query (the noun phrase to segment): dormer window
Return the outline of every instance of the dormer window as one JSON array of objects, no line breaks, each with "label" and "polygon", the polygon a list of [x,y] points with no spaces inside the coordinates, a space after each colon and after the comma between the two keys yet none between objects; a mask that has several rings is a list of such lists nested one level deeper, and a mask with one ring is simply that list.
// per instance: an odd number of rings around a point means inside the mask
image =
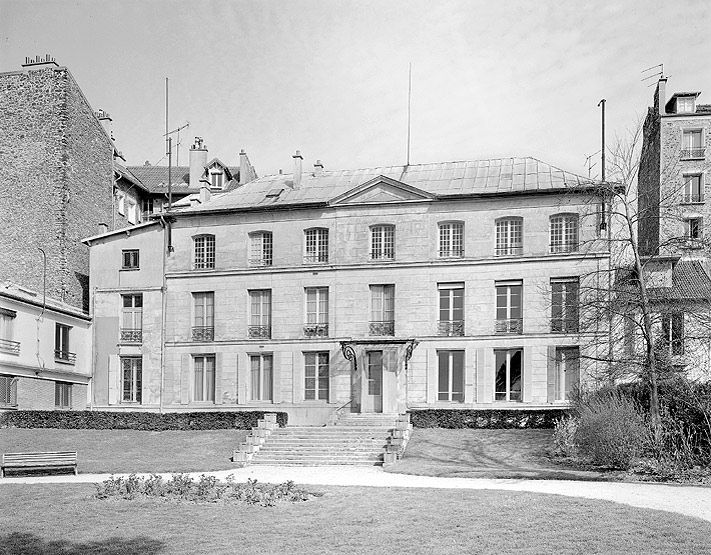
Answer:
[{"label": "dormer window", "polygon": [[681,96],[677,98],[677,113],[695,113],[695,97],[691,96]]},{"label": "dormer window", "polygon": [[223,189],[223,179],[224,175],[222,171],[217,170],[217,171],[214,170],[210,172],[210,185],[212,189]]}]

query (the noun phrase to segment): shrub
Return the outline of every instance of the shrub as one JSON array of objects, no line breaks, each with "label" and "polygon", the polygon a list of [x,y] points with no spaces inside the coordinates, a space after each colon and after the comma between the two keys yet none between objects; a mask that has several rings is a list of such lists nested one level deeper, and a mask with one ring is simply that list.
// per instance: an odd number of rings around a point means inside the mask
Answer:
[{"label": "shrub", "polygon": [[471,409],[424,409],[409,411],[413,426],[419,428],[448,428],[452,429],[465,428],[496,429],[537,428],[553,428],[556,421],[570,413],[568,409],[518,409],[514,410],[494,409],[475,410]]},{"label": "shrub", "polygon": [[575,455],[577,449],[575,441],[575,437],[578,426],[578,418],[571,416],[567,416],[557,420],[554,425],[553,440],[553,454],[556,456],[567,457],[571,457]]}]

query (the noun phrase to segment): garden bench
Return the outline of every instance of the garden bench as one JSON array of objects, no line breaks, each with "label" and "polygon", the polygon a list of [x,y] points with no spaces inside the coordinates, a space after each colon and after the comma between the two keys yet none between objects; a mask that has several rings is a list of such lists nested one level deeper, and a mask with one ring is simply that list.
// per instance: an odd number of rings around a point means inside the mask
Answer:
[{"label": "garden bench", "polygon": [[77,473],[77,452],[31,452],[29,453],[8,453],[3,455],[0,467],[0,478],[5,476],[6,469],[31,469],[54,468],[73,468],[75,476]]}]

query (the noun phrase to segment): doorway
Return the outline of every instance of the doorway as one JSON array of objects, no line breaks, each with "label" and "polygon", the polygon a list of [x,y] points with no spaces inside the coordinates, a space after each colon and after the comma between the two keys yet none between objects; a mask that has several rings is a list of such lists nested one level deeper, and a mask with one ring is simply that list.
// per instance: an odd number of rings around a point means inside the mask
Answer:
[{"label": "doorway", "polygon": [[365,389],[363,397],[362,412],[375,412],[379,413],[383,411],[383,401],[382,397],[383,381],[383,351],[366,351],[365,384]]}]

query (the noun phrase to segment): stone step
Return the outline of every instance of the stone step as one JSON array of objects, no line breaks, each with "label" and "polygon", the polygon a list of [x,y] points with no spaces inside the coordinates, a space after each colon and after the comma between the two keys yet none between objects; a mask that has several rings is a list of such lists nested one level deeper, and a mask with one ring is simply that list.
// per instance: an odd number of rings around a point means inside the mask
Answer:
[{"label": "stone step", "polygon": [[273,460],[295,460],[299,461],[320,460],[327,459],[335,461],[348,461],[379,460],[382,458],[381,454],[292,454],[266,453],[260,457],[260,453],[255,454],[252,460],[261,460],[265,458]]},{"label": "stone step", "polygon": [[250,464],[255,465],[291,466],[328,466],[332,465],[347,466],[382,466],[382,460],[374,461],[336,461],[328,459],[301,461],[286,461],[275,459],[260,459],[254,458]]}]

